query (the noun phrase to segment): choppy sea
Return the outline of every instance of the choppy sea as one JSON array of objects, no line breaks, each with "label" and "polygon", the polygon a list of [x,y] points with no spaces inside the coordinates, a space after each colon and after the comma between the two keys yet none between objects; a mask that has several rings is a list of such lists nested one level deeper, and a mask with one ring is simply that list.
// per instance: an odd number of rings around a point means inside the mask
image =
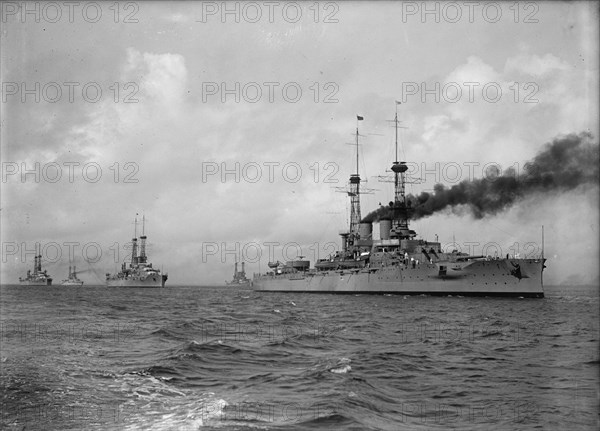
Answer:
[{"label": "choppy sea", "polygon": [[1,428],[24,430],[140,430],[234,430],[321,429],[325,430],[536,429],[599,429],[599,308],[598,287],[573,287],[547,288],[545,299],[266,293],[232,287],[170,287],[163,289],[110,289],[98,286],[70,287],[0,287],[1,335]]}]

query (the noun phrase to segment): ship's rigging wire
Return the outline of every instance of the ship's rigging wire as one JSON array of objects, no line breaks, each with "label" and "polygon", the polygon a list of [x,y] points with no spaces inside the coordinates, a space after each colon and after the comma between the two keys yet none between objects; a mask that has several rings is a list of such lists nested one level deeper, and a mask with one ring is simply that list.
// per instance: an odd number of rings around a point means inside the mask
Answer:
[{"label": "ship's rigging wire", "polygon": [[88,269],[98,280],[101,284],[104,282],[104,279],[99,276],[96,271],[91,264],[89,260],[85,260],[88,265]]}]

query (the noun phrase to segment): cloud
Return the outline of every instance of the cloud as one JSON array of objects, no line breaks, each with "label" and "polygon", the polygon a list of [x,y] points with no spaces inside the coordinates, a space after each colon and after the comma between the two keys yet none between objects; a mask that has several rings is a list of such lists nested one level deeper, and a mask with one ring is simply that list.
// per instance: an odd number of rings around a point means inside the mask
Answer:
[{"label": "cloud", "polygon": [[518,72],[538,78],[549,74],[553,72],[562,71],[569,71],[573,68],[568,63],[549,53],[545,54],[544,56],[532,55],[522,53],[514,57],[508,58],[505,67],[505,72],[508,73]]},{"label": "cloud", "polygon": [[142,53],[132,48],[128,48],[127,53],[127,63],[123,76],[125,80],[131,79],[134,80],[141,78],[139,84],[142,89],[142,95],[148,97],[153,103],[168,104],[163,111],[169,114],[169,108],[180,104],[187,88],[187,70],[185,65],[185,61],[182,55],[166,53],[161,54],[147,53]]}]

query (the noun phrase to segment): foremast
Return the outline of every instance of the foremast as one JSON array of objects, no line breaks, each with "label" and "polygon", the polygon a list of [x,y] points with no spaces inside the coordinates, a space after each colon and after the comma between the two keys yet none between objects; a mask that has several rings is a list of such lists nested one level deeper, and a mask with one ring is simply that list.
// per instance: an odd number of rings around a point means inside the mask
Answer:
[{"label": "foremast", "polygon": [[359,173],[359,135],[358,122],[364,118],[360,116],[357,116],[357,123],[355,136],[356,156],[356,173],[350,175],[348,194],[350,198],[351,205],[350,214],[350,223],[349,230],[348,245],[353,245],[359,238],[359,226],[361,219],[360,194],[360,185],[361,179]]},{"label": "foremast", "polygon": [[342,238],[342,245],[343,253],[351,252],[357,245],[360,238],[360,232],[359,227],[362,219],[361,215],[360,196],[361,193],[372,193],[372,189],[361,189],[361,180],[359,172],[359,121],[363,121],[364,117],[357,115],[357,122],[355,134],[355,141],[352,145],[356,146],[356,172],[350,175],[348,186],[344,188],[338,188],[338,191],[346,192],[350,200],[350,222],[348,232],[339,233]]}]

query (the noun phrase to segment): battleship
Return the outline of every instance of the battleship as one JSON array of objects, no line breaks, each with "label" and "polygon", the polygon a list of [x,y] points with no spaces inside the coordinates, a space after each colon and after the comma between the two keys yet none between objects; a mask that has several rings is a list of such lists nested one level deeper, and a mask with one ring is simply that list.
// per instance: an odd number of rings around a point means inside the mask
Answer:
[{"label": "battleship", "polygon": [[132,240],[132,248],[131,261],[127,267],[126,261],[122,263],[121,270],[117,273],[112,275],[109,273],[106,274],[106,283],[107,287],[128,287],[145,288],[164,287],[168,277],[166,273],[163,275],[159,269],[153,268],[152,263],[149,263],[146,251],[145,218],[143,216],[142,225],[142,234],[140,237],[140,252],[138,257],[137,250],[137,216],[134,222],[135,228],[134,237]]},{"label": "battleship", "polygon": [[63,286],[81,286],[85,283],[82,280],[78,279],[77,275],[76,268],[75,266],[69,266],[69,273],[68,278],[62,281],[61,284]]},{"label": "battleship", "polygon": [[234,273],[232,281],[228,282],[226,280],[226,285],[231,286],[251,286],[251,280],[246,277],[245,268],[244,269],[246,263],[242,262],[241,271],[238,271],[238,264],[236,261],[234,268]]},{"label": "battleship", "polygon": [[52,277],[48,275],[46,270],[42,271],[41,262],[42,261],[41,250],[38,254],[38,248],[36,244],[36,255],[34,258],[34,263],[33,272],[30,270],[27,271],[27,276],[24,278],[20,277],[19,282],[21,286],[52,286]]},{"label": "battleship", "polygon": [[301,258],[292,261],[269,263],[270,271],[253,276],[253,290],[261,291],[343,293],[406,294],[483,296],[544,297],[542,273],[545,261],[543,254],[543,228],[541,256],[534,258],[521,258],[517,255],[495,256],[471,255],[454,250],[443,251],[440,242],[421,239],[417,238],[417,233],[409,227],[409,221],[414,210],[405,193],[408,165],[398,159],[398,115],[397,110],[394,120],[396,131],[395,147],[397,156],[392,164],[389,182],[394,182],[394,199],[382,211],[386,216],[378,219],[379,227],[379,239],[373,239],[373,221],[361,219],[360,194],[370,190],[361,190],[358,159],[358,122],[364,118],[357,116],[356,140],[356,174],[351,174],[346,191],[350,200],[350,218],[349,229],[341,233],[341,250],[324,259],[318,259],[312,269],[309,261]]}]

